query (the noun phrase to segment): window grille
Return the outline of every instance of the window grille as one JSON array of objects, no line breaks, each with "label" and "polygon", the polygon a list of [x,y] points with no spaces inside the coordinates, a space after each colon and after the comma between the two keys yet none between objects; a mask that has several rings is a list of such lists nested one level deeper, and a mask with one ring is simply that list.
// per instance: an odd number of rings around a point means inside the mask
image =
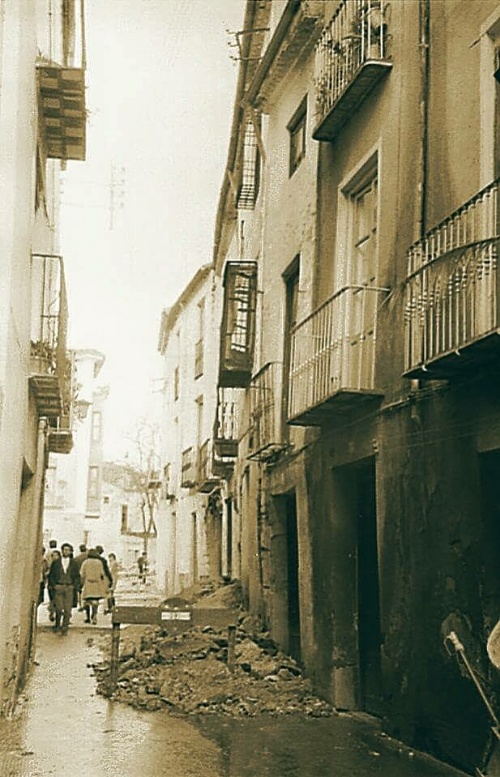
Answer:
[{"label": "window grille", "polygon": [[237,207],[241,209],[253,209],[257,198],[259,186],[259,166],[260,162],[256,134],[253,123],[249,121],[246,126],[243,151],[242,178],[237,203]]}]

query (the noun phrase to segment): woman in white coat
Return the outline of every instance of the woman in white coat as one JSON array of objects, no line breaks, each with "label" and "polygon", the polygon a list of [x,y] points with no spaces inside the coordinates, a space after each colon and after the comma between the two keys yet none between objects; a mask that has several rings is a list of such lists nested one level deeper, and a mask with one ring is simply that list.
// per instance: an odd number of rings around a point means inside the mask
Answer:
[{"label": "woman in white coat", "polygon": [[99,601],[106,598],[108,594],[109,582],[105,574],[104,567],[98,553],[95,549],[89,549],[87,558],[83,563],[80,570],[80,574],[82,585],[82,597],[86,614],[85,623],[97,624],[97,617]]}]

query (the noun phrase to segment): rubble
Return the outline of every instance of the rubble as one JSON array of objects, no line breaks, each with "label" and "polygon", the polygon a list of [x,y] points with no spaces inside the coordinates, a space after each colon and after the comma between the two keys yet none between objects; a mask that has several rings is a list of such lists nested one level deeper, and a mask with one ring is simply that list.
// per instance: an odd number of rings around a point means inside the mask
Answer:
[{"label": "rubble", "polygon": [[[326,717],[333,713],[332,707],[313,693],[310,681],[303,677],[301,669],[295,660],[280,652],[267,631],[254,631],[257,622],[242,611],[236,631],[235,660],[234,672],[227,665],[228,643],[227,630],[221,629],[193,627],[180,635],[166,635],[159,628],[131,626],[122,642],[116,690],[110,687],[109,678],[110,664],[108,659],[93,666],[99,693],[141,709],[152,711],[164,709],[178,714],[199,715],[215,714],[236,717],[252,717],[264,714],[274,716],[299,714],[316,717]],[[218,597],[226,607],[229,600],[234,608],[236,591],[227,589],[209,592],[210,607]]]}]

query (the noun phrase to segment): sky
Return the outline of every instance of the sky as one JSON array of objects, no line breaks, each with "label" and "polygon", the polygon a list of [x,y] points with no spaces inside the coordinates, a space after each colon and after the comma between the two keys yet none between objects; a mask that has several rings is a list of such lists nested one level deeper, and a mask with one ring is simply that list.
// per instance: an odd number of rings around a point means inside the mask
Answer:
[{"label": "sky", "polygon": [[107,356],[99,381],[110,386],[104,438],[105,457],[122,458],[131,447],[129,439],[133,425],[160,405],[162,368],[157,346],[161,310],[173,304],[199,266],[211,261],[216,210],[226,162],[237,75],[235,40],[226,30],[237,31],[242,27],[245,0],[86,0],[87,108],[87,161],[69,162],[63,175],[61,246],[65,261],[69,306],[69,347],[100,349]]}]

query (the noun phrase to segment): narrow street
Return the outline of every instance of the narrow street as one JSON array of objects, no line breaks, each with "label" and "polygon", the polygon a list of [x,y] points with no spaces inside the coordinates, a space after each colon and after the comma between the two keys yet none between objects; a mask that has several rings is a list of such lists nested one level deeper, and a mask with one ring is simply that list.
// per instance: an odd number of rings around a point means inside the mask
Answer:
[{"label": "narrow street", "polygon": [[229,720],[216,716],[183,718],[164,712],[142,712],[125,705],[109,701],[96,694],[92,666],[102,658],[98,644],[110,632],[109,619],[102,616],[98,627],[83,625],[83,614],[75,612],[69,633],[65,638],[52,633],[43,609],[38,632],[35,667],[14,720],[0,722],[0,774],[4,777],[59,777],[69,772],[94,777],[255,777],[360,777],[373,774],[388,777],[458,777],[461,773],[407,748],[381,734],[373,721],[344,715],[323,719],[296,717]]}]

